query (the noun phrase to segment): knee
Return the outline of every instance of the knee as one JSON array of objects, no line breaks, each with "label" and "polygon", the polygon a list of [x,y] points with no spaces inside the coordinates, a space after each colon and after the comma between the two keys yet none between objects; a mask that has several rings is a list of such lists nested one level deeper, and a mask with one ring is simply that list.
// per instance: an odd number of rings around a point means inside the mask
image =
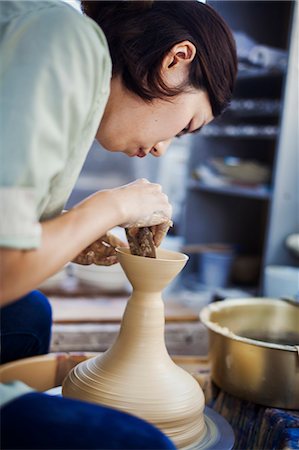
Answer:
[{"label": "knee", "polygon": [[1,359],[2,363],[23,358],[47,353],[49,349],[51,336],[52,314],[50,303],[45,295],[37,291],[32,291],[25,296],[13,303],[3,308],[1,312],[1,340],[2,350]]},{"label": "knee", "polygon": [[50,303],[48,299],[44,294],[36,290],[31,292],[21,299],[25,303],[26,301],[26,313],[29,314],[31,318],[36,324],[40,329],[45,330],[51,328],[52,320],[52,309]]}]

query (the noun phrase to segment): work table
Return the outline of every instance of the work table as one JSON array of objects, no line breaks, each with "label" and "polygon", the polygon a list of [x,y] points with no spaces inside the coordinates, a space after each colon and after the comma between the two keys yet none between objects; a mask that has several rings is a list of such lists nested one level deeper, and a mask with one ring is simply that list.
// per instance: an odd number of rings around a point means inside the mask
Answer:
[{"label": "work table", "polygon": [[[105,351],[113,342],[119,330],[121,318],[129,296],[103,296],[93,297],[75,297],[49,296],[53,312],[53,325],[51,347],[51,351]],[[165,316],[166,320],[165,329],[166,344],[170,354],[185,355],[206,355],[208,350],[208,334],[206,329],[199,321],[198,314],[189,308],[168,299],[165,303]]]}]

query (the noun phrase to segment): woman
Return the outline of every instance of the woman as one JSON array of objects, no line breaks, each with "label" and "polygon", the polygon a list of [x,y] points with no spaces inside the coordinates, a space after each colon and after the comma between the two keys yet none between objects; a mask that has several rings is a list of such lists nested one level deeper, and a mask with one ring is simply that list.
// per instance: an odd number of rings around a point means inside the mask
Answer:
[{"label": "woman", "polygon": [[[51,312],[47,299],[34,289],[44,280],[72,260],[83,263],[112,264],[116,261],[113,238],[106,233],[115,226],[156,226],[155,241],[159,246],[165,225],[171,217],[171,206],[159,185],[141,179],[120,188],[97,192],[64,214],[62,209],[73,187],[94,137],[107,151],[124,153],[130,157],[163,156],[173,137],[198,131],[223,111],[230,101],[236,73],[236,53],[233,39],[227,26],[213,9],[197,1],[158,1],[82,2],[83,16],[68,5],[56,1],[30,2],[1,2],[1,79],[0,83],[2,112],[1,138],[2,160],[0,202],[3,209],[0,232],[1,260],[2,348],[2,362],[48,352],[50,338]],[[25,386],[2,387],[6,400],[1,416],[3,448],[173,448],[172,443],[156,429],[136,418],[101,407],[26,391]],[[94,260],[87,259],[86,247],[94,249]],[[14,432],[14,424],[17,419],[21,430]]]}]

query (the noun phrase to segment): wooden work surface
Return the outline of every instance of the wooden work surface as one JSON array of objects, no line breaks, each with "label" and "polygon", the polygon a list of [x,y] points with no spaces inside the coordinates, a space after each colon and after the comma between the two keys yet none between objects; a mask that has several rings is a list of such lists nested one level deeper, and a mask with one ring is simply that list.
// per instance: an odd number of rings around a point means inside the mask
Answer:
[{"label": "wooden work surface", "polygon": [[[77,297],[73,298],[56,296],[52,296],[49,298],[53,311],[53,319],[54,323],[59,323],[63,324],[72,323],[119,323],[121,319],[128,300],[129,295],[117,297],[108,296],[94,297]],[[189,307],[167,300],[165,303],[165,314],[166,322],[194,322],[199,321],[198,314]]]}]

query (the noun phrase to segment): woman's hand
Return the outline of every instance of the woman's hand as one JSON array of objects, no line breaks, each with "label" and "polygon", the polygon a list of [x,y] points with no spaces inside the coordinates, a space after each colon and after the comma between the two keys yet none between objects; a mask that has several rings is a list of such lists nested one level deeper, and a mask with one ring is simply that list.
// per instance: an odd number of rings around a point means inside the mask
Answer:
[{"label": "woman's hand", "polygon": [[158,247],[167,233],[169,228],[172,224],[171,218],[172,212],[172,207],[169,202],[167,196],[162,191],[161,185],[152,183],[145,179],[139,179],[134,182],[113,190],[122,201],[122,208],[126,215],[126,222],[120,225],[126,228],[131,228],[148,227],[152,230],[155,247]]},{"label": "woman's hand", "polygon": [[157,247],[159,246],[166,235],[169,229],[172,225],[172,221],[168,220],[168,221],[157,225],[151,226],[150,229],[153,235],[153,238],[155,246]]},{"label": "woman's hand", "polygon": [[72,262],[82,265],[88,265],[92,264],[101,265],[107,266],[112,265],[118,262],[115,249],[117,247],[127,247],[129,244],[125,243],[117,237],[112,234],[108,232],[105,235],[98,239],[82,251],[80,253]]},{"label": "woman's hand", "polygon": [[126,228],[137,227],[150,227],[166,223],[169,225],[171,222],[172,208],[168,200],[167,195],[163,193],[161,185],[155,183],[151,183],[145,179],[140,179],[126,185],[112,190],[112,195],[114,195],[119,208],[122,212],[124,220],[121,226]]}]

